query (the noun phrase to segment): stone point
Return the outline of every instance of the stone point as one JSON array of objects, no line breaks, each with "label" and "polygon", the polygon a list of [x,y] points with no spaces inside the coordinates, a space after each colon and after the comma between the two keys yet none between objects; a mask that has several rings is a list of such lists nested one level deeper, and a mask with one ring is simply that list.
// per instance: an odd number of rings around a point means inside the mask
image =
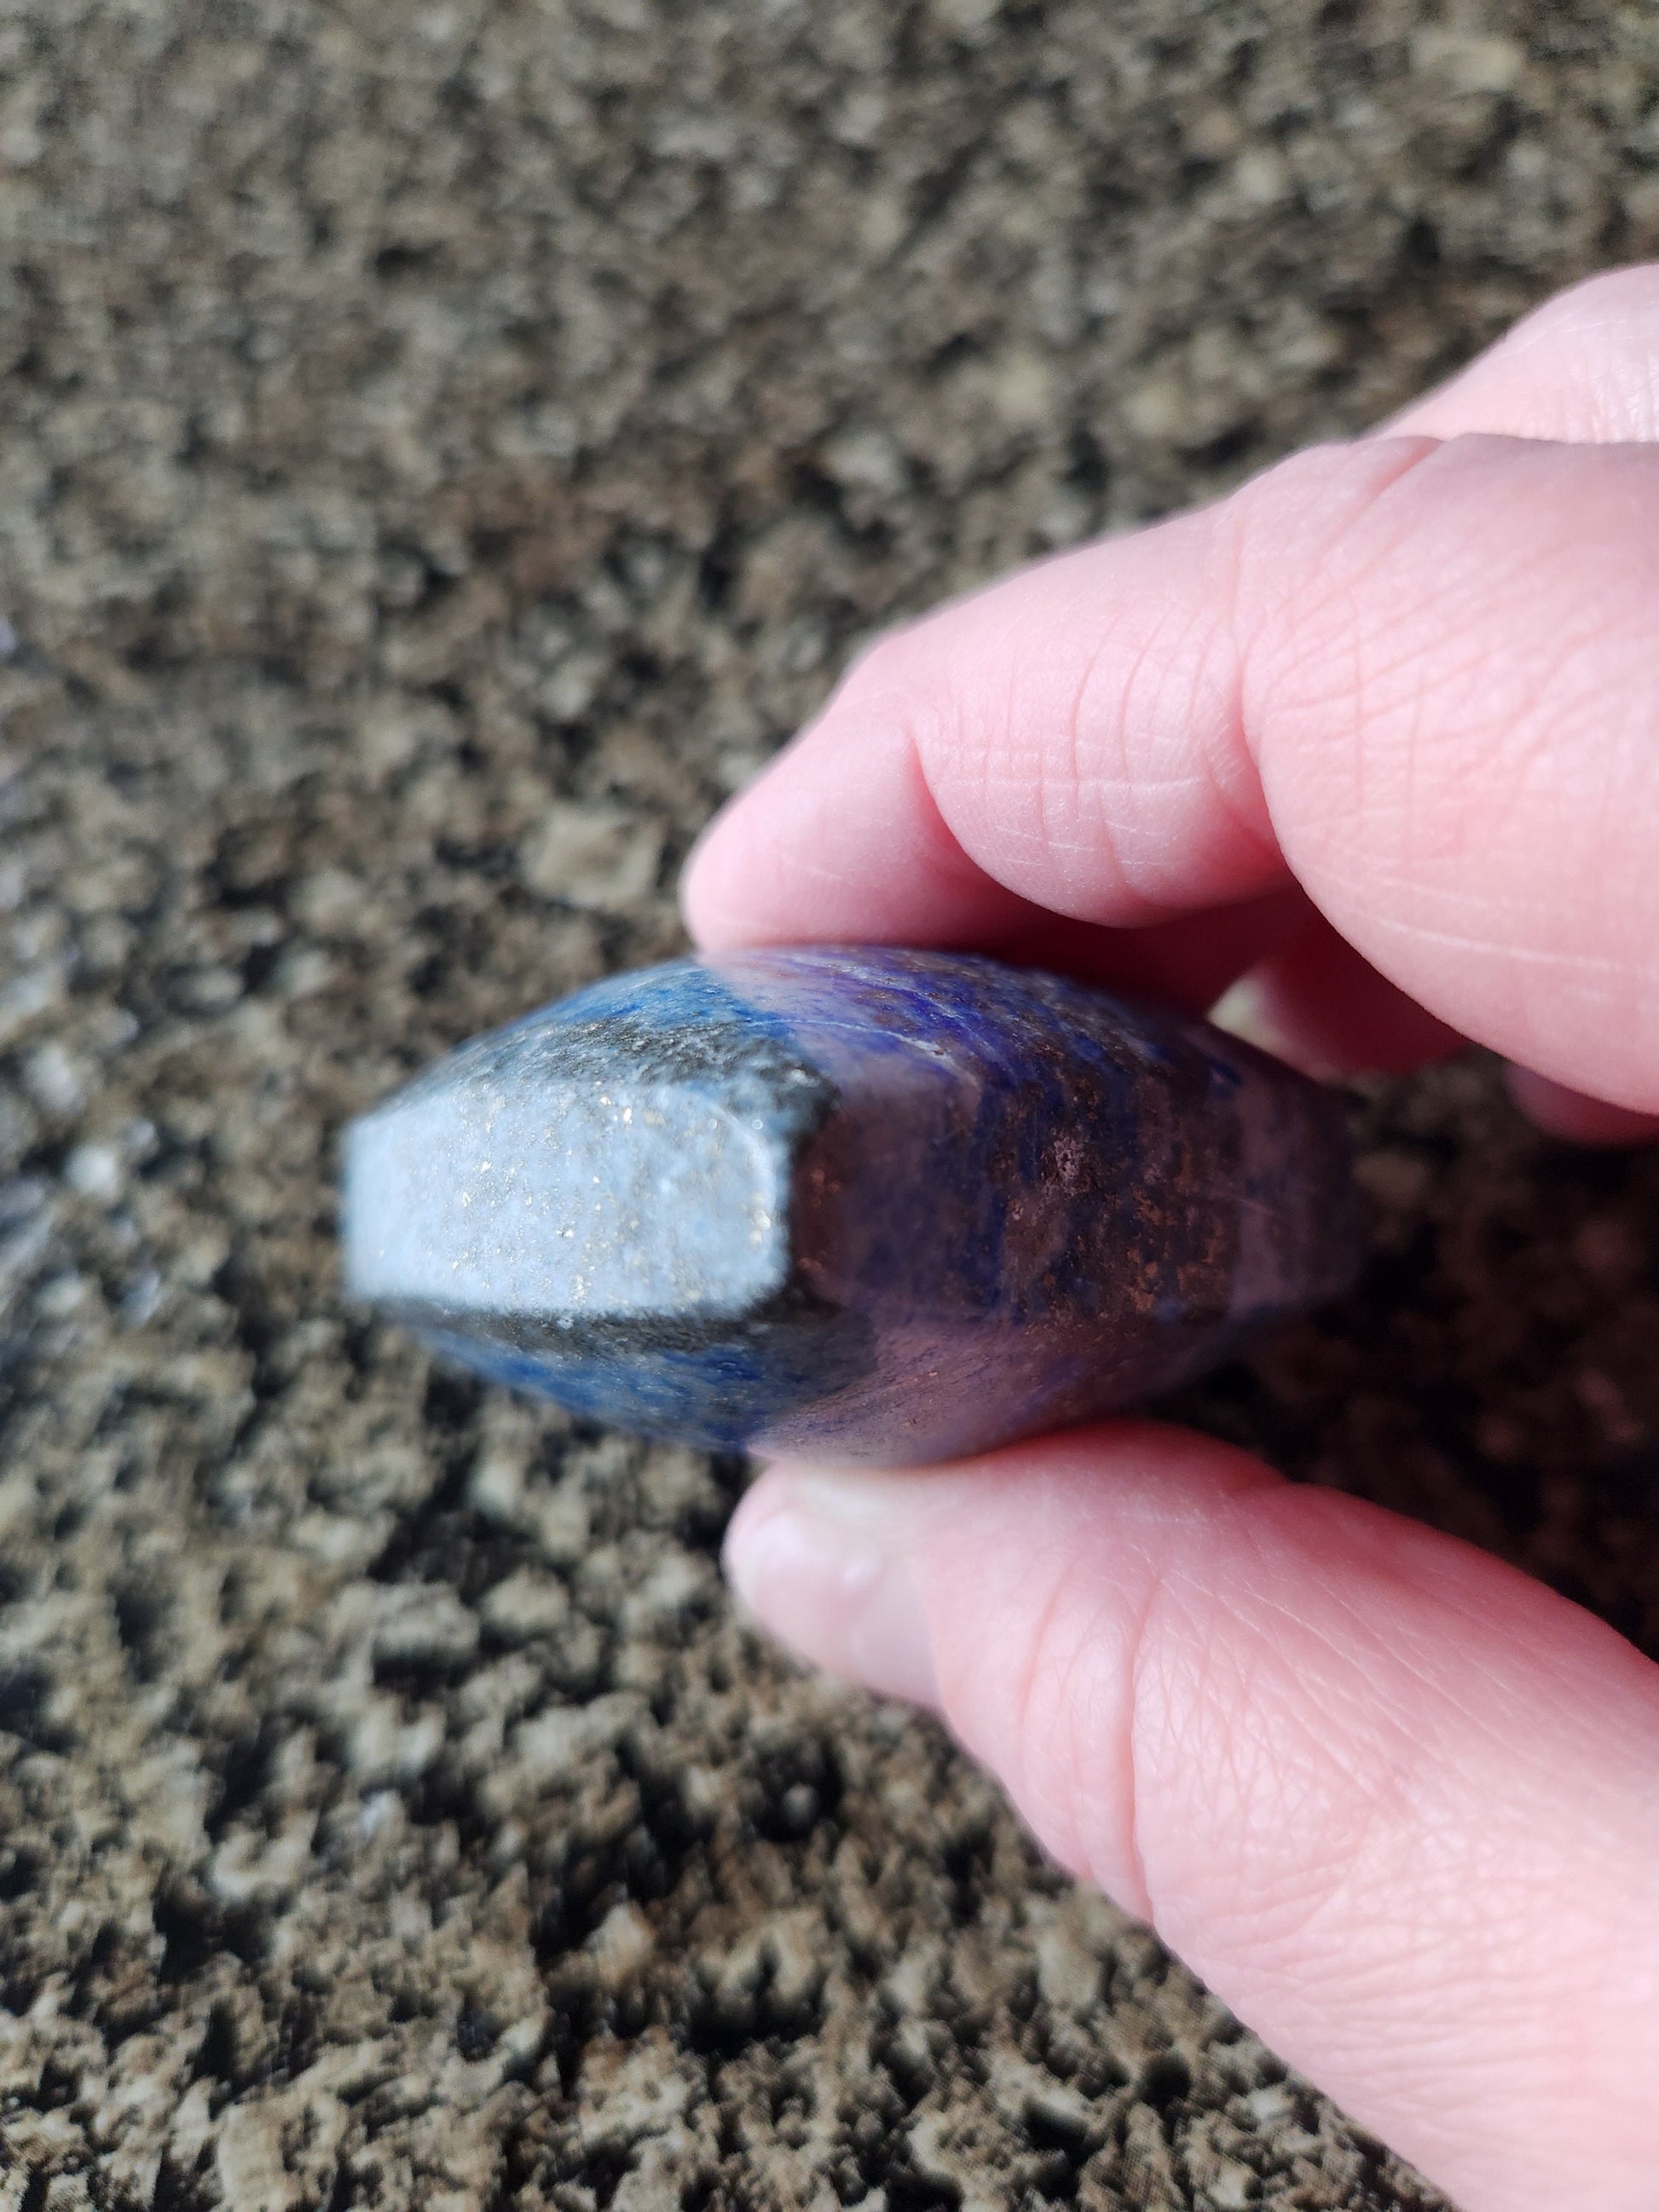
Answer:
[{"label": "stone point", "polygon": [[611,979],[460,1049],[355,1124],[348,1139],[345,1229],[348,1286],[455,1358],[601,1420],[703,1444],[913,1462],[944,1458],[1104,1413],[1212,1366],[1265,1325],[1347,1285],[1360,1249],[1340,1101],[1209,1025],[976,957],[835,947],[690,959]]}]

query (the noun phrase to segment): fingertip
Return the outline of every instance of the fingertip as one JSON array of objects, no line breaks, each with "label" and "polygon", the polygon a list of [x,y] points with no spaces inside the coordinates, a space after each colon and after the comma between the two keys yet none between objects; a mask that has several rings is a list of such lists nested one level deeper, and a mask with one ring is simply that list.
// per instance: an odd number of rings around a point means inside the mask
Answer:
[{"label": "fingertip", "polygon": [[757,1626],[801,1659],[884,1695],[928,1706],[937,1700],[932,1638],[926,1607],[909,1563],[902,1490],[909,1477],[777,1467],[765,1473],[742,1500],[727,1532],[723,1557],[726,1571],[740,1606]]},{"label": "fingertip", "polygon": [[1505,1067],[1505,1083],[1514,1104],[1545,1134],[1587,1147],[1617,1148],[1646,1146],[1659,1139],[1659,1116],[1583,1094],[1516,1063]]},{"label": "fingertip", "polygon": [[757,818],[766,802],[757,796],[775,772],[776,762],[770,762],[712,817],[697,836],[682,866],[678,889],[680,911],[690,937],[701,950],[718,950],[753,941],[757,893],[755,856],[765,854],[765,836],[756,834]]},{"label": "fingertip", "polygon": [[683,922],[695,946],[708,950],[720,941],[721,905],[720,879],[720,859],[711,855],[718,842],[723,842],[724,810],[706,824],[687,854],[678,882],[678,902]]},{"label": "fingertip", "polygon": [[695,941],[710,951],[755,945],[878,942],[932,945],[977,941],[1006,925],[1021,904],[967,858],[941,822],[916,758],[904,706],[855,671],[815,721],[717,816],[693,849],[682,878],[682,908]]},{"label": "fingertip", "polygon": [[1462,1049],[1468,1040],[1394,985],[1315,912],[1293,938],[1240,977],[1210,1011],[1212,1022],[1321,1081],[1338,1081],[1361,1074],[1393,1075],[1413,1072]]}]

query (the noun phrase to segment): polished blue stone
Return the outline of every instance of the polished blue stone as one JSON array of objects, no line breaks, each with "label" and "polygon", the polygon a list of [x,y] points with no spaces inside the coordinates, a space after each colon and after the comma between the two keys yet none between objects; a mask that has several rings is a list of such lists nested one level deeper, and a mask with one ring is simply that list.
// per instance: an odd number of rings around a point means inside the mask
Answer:
[{"label": "polished blue stone", "polygon": [[1342,1109],[1338,1098],[1211,1026],[985,958],[872,947],[723,954],[614,977],[464,1048],[355,1123],[348,1135],[344,1228],[348,1285],[452,1357],[598,1419],[712,1447],[907,1461],[937,1460],[1100,1413],[1193,1376],[1273,1321],[1345,1287],[1361,1249]]}]

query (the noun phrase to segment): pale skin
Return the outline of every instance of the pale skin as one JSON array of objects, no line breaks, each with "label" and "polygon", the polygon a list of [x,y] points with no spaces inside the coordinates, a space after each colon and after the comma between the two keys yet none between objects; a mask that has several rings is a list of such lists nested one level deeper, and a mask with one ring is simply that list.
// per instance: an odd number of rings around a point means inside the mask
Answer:
[{"label": "pale skin", "polygon": [[[1659,266],[1611,272],[1549,302],[1461,376],[1370,438],[1297,456],[1209,509],[1054,559],[889,637],[854,667],[817,721],[716,822],[687,871],[685,912],[702,945],[862,940],[993,949],[1204,1007],[1239,980],[1256,1031],[1321,1071],[1412,1067],[1470,1038],[1505,1056],[1517,1101],[1549,1131],[1586,1142],[1638,1141],[1659,1129]],[[1659,1668],[1588,1613],[1470,1547],[1175,1428],[1122,1420],[918,1474],[774,1464],[744,1498],[728,1538],[728,1571],[752,1615],[810,1662],[939,1711],[1060,1861],[1139,1915],[1268,2042],[1472,2212],[1656,2212],[1659,2192]]]}]

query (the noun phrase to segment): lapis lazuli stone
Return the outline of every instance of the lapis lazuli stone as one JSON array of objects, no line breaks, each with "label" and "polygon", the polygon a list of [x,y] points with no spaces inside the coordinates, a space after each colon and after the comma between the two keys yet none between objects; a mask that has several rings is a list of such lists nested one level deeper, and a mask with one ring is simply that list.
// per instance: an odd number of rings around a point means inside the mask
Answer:
[{"label": "lapis lazuli stone", "polygon": [[874,947],[724,954],[617,976],[466,1046],[354,1124],[348,1137],[344,1225],[348,1285],[457,1359],[597,1419],[708,1446],[915,1462],[956,1455],[1120,1407],[1213,1364],[1265,1324],[1346,1286],[1361,1249],[1342,1108],[1337,1097],[1215,1029],[1050,976],[975,957]]}]

